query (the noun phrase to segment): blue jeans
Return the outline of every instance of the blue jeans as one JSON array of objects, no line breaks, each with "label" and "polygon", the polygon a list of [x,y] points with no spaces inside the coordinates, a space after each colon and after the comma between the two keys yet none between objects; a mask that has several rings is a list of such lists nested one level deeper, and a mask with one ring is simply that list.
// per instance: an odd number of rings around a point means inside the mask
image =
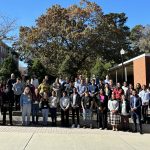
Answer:
[{"label": "blue jeans", "polygon": [[39,111],[39,104],[32,104],[32,122],[35,123],[35,115],[36,117],[36,123],[38,123],[38,119]]},{"label": "blue jeans", "polygon": [[42,109],[43,122],[43,125],[47,125],[48,117],[48,115],[49,109]]},{"label": "blue jeans", "polygon": [[85,125],[90,124],[92,124],[92,110],[90,109],[83,109],[83,121]]}]

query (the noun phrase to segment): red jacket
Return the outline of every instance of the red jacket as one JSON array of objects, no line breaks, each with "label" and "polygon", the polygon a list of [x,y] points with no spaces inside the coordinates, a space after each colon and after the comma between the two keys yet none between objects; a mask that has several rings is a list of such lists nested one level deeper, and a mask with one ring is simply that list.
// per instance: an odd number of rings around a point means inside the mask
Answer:
[{"label": "red jacket", "polygon": [[125,93],[124,92],[123,89],[119,88],[120,89],[116,88],[113,90],[114,95],[115,93],[116,99],[122,100],[121,99],[121,95]]}]

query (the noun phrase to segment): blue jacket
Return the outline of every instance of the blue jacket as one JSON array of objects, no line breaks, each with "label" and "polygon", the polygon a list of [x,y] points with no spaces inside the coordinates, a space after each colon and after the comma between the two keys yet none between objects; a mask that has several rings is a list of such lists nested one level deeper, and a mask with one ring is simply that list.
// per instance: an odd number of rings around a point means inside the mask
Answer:
[{"label": "blue jacket", "polygon": [[134,95],[132,98],[131,96],[130,103],[130,107],[133,108],[134,108],[134,98],[136,98],[136,102],[135,106],[137,109],[136,108],[135,113],[141,114],[139,113],[141,113],[141,109],[142,103],[141,102],[141,98],[138,96],[135,97]]},{"label": "blue jacket", "polygon": [[23,106],[23,104],[31,104],[31,97],[30,99],[27,95],[23,94],[22,94],[20,98],[20,105]]}]

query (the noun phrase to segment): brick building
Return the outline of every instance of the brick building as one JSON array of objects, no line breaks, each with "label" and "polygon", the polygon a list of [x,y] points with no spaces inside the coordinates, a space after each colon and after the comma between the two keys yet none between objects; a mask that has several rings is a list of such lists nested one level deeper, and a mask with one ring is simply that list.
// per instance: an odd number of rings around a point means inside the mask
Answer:
[{"label": "brick building", "polygon": [[6,45],[6,44],[1,41],[0,42],[0,65],[4,60],[4,59],[8,57],[10,49],[10,47]]},{"label": "brick building", "polygon": [[146,53],[129,60],[115,66],[109,69],[109,73],[111,78],[112,78],[115,83],[124,81],[122,80],[129,82],[127,83],[131,83],[135,85],[136,83],[140,83],[141,85],[146,84],[147,86],[150,82],[150,53]]}]

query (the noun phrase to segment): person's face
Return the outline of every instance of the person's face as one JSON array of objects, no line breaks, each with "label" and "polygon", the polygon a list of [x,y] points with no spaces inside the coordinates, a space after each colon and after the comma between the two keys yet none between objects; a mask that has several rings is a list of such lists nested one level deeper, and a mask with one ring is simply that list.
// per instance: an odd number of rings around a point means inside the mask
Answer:
[{"label": "person's face", "polygon": [[76,87],[75,89],[74,87],[73,92],[76,93],[77,91]]},{"label": "person's face", "polygon": [[20,83],[20,81],[21,80],[17,79],[17,83]]},{"label": "person's face", "polygon": [[120,83],[117,83],[117,87],[120,88],[121,87]]},{"label": "person's face", "polygon": [[92,80],[92,84],[95,84],[95,80]]},{"label": "person's face", "polygon": [[108,88],[109,87],[108,84],[105,84],[105,88]]},{"label": "person's face", "polygon": [[144,84],[142,87],[143,90],[146,90],[146,86]]},{"label": "person's face", "polygon": [[85,92],[85,97],[89,96],[89,93],[87,92]]},{"label": "person's face", "polygon": [[45,76],[45,79],[48,80],[48,76]]},{"label": "person's face", "polygon": [[137,84],[136,87],[139,88],[140,88],[140,84]]},{"label": "person's face", "polygon": [[29,94],[30,90],[29,87],[26,87],[25,89],[25,93],[28,94]]},{"label": "person's face", "polygon": [[101,88],[100,93],[100,95],[103,95],[103,90]]},{"label": "person's face", "polygon": [[65,91],[64,93],[63,91],[63,97],[67,96],[66,95]]},{"label": "person's face", "polygon": [[125,81],[124,84],[125,88],[127,85],[127,83]]},{"label": "person's face", "polygon": [[131,85],[130,83],[129,88],[132,89],[133,87],[132,83]]},{"label": "person's face", "polygon": [[79,81],[77,80],[79,79],[75,78],[75,82]]},{"label": "person's face", "polygon": [[110,81],[110,85],[113,85],[113,81],[111,79]]},{"label": "person's face", "polygon": [[107,74],[106,77],[107,81],[109,78],[109,76]]},{"label": "person's face", "polygon": [[35,89],[35,94],[38,94],[38,89]]},{"label": "person's face", "polygon": [[99,83],[102,84],[102,80],[99,80]]},{"label": "person's face", "polygon": [[83,82],[85,81],[81,80],[81,84],[85,83]]},{"label": "person's face", "polygon": [[135,90],[133,92],[132,90],[132,95],[135,96],[137,95],[135,94],[137,94]]}]

